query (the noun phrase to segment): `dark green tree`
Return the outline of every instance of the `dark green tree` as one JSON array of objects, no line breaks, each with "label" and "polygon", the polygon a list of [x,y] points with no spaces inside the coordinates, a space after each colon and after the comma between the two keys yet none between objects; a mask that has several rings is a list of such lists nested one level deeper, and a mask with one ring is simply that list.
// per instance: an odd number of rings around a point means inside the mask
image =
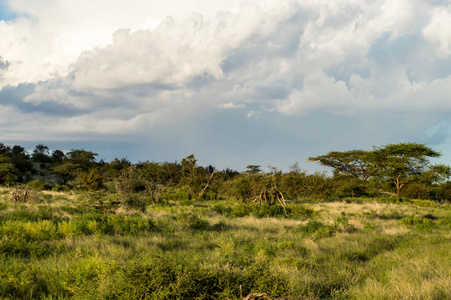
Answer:
[{"label": "dark green tree", "polygon": [[20,181],[23,179],[23,175],[24,175],[28,172],[32,172],[33,170],[33,165],[28,154],[25,150],[25,148],[18,145],[14,145],[12,149],[10,156],[11,160],[11,163],[13,163],[15,168],[19,171],[19,176],[18,180]]},{"label": "dark green tree", "polygon": [[88,172],[93,168],[97,168],[96,160],[95,158],[98,154],[93,152],[80,149],[82,150],[76,149],[78,150],[72,150],[67,153],[67,157],[64,159],[62,163],[54,167],[53,166],[53,171],[60,174],[63,184],[65,184],[70,180],[78,177],[79,173],[84,173]]},{"label": "dark green tree", "polygon": [[9,155],[11,152],[11,147],[7,145],[3,144],[5,143],[0,143],[0,154],[5,154]]},{"label": "dark green tree", "polygon": [[307,159],[313,162],[317,162],[325,166],[333,168],[336,173],[347,174],[365,181],[371,176],[373,167],[374,165],[371,163],[372,159],[371,151],[357,150],[352,150],[350,151],[341,152],[335,151],[329,152],[328,154],[309,158]]},{"label": "dark green tree", "polygon": [[18,171],[17,170],[11,162],[10,158],[3,154],[0,154],[0,184],[7,184],[7,185],[11,184],[17,179],[17,175]]},{"label": "dark green tree", "polygon": [[438,175],[444,172],[450,173],[448,168],[441,168],[431,167],[428,158],[432,158],[441,156],[440,153],[423,144],[413,143],[400,143],[398,144],[390,144],[380,147],[375,147],[371,154],[371,160],[374,165],[372,171],[372,175],[382,180],[388,180],[395,184],[398,202],[401,198],[401,189],[411,182],[419,181],[419,179],[427,173],[430,175],[434,174]]},{"label": "dark green tree", "polygon": [[49,147],[42,144],[37,144],[34,149],[32,155],[32,160],[36,162],[40,162],[47,163],[52,161],[52,160],[49,153]]},{"label": "dark green tree", "polygon": [[53,150],[52,153],[51,158],[53,163],[62,163],[63,161],[66,157],[65,153],[61,150]]},{"label": "dark green tree", "polygon": [[262,172],[261,167],[260,165],[250,165],[246,166],[246,173],[249,174],[256,174]]},{"label": "dark green tree", "polygon": [[197,167],[197,160],[192,154],[182,159],[181,163],[182,169],[181,168],[182,176],[181,181],[182,185],[186,186],[188,190],[188,199],[191,200],[195,195],[198,191],[200,187],[199,187]]}]

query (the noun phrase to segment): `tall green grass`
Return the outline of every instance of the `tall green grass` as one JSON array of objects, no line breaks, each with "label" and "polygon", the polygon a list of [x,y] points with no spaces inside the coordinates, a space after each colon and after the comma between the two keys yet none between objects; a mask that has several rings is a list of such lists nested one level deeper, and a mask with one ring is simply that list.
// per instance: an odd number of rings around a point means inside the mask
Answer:
[{"label": "tall green grass", "polygon": [[240,299],[251,293],[266,293],[272,297],[283,299],[445,299],[451,297],[451,258],[450,243],[451,216],[449,206],[408,203],[363,203],[344,202],[288,204],[286,213],[279,208],[217,201],[184,203],[167,201],[163,204],[146,207],[145,212],[122,209],[114,213],[103,213],[92,207],[85,207],[83,199],[54,199],[52,205],[11,203],[5,197],[0,202],[0,299]]}]

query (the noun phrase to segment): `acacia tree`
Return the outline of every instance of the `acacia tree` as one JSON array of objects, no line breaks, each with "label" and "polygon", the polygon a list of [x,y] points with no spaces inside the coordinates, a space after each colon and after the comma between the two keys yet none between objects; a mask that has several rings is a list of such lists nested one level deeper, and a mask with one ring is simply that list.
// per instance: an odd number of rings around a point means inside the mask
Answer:
[{"label": "acacia tree", "polygon": [[364,182],[372,177],[384,181],[390,181],[396,186],[398,202],[401,197],[401,189],[411,182],[420,181],[424,181],[426,177],[432,182],[441,182],[450,176],[450,168],[442,165],[431,166],[428,158],[435,157],[439,157],[441,154],[423,144],[413,143],[399,143],[397,144],[390,144],[380,147],[374,147],[373,151],[356,150],[341,152],[329,152],[328,154],[309,158],[308,160],[315,161],[325,166],[332,167],[336,172],[347,174],[360,179]]},{"label": "acacia tree", "polygon": [[440,153],[423,144],[413,143],[401,143],[397,144],[390,144],[380,147],[375,147],[371,154],[371,159],[375,166],[372,172],[374,176],[379,178],[379,179],[392,181],[396,187],[398,202],[401,197],[401,189],[411,182],[416,181],[424,174],[427,172],[431,175],[435,173],[437,177],[440,173],[449,172],[449,169],[445,168],[438,168],[431,166],[428,158],[437,157],[441,156]]},{"label": "acacia tree", "polygon": [[319,163],[325,166],[332,167],[337,173],[341,173],[353,176],[360,179],[365,182],[371,175],[372,173],[371,152],[362,150],[353,150],[349,151],[343,152],[334,151],[327,153],[329,154],[313,157],[308,158],[308,160]]}]

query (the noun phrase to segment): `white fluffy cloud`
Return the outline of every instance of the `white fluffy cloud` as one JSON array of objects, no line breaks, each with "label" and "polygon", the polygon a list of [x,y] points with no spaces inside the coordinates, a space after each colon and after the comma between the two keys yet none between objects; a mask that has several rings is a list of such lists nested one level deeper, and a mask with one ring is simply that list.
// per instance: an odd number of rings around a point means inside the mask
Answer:
[{"label": "white fluffy cloud", "polygon": [[69,64],[75,61],[78,56],[84,51],[90,51],[97,47],[103,47],[112,42],[112,34],[120,28],[129,28],[133,30],[144,29],[152,29],[169,15],[179,21],[188,17],[193,12],[199,12],[209,17],[215,14],[219,10],[236,10],[243,0],[233,0],[197,1],[193,2],[172,0],[164,1],[149,1],[131,0],[126,2],[118,0],[100,1],[79,0],[81,1],[61,0],[38,1],[30,0],[6,0],[11,10],[19,14],[19,18],[11,21],[0,21],[0,55],[13,63],[8,76],[0,83],[0,87],[9,84],[16,84],[26,81],[46,80],[58,76],[63,76],[67,74]]},{"label": "white fluffy cloud", "polygon": [[436,47],[436,53],[433,54],[439,55],[443,57],[448,57],[451,53],[451,9],[449,6],[447,7],[434,8],[434,13],[431,18],[429,24],[423,29],[423,33],[426,39],[430,40]]}]

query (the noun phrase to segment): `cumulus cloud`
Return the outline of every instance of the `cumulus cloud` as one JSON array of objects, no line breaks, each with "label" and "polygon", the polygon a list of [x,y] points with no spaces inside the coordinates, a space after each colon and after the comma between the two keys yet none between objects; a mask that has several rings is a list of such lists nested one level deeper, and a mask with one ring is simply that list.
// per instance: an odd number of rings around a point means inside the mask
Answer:
[{"label": "cumulus cloud", "polygon": [[[179,23],[169,16],[155,28],[144,30],[119,29],[114,32],[111,44],[84,51],[60,79],[49,79],[23,100],[27,103],[51,102],[72,105],[81,109],[98,109],[102,106],[110,107],[121,106],[118,94],[133,107],[150,111],[165,106],[185,104],[203,106],[207,104],[205,98],[215,95],[211,107],[225,107],[229,102],[241,106],[247,103],[257,104],[249,110],[270,111],[274,109],[283,114],[297,115],[317,110],[351,113],[359,110],[392,109],[392,100],[398,100],[396,107],[401,110],[414,94],[428,94],[436,79],[446,79],[450,74],[445,70],[438,70],[435,59],[421,59],[435,44],[441,53],[442,64],[447,62],[447,33],[435,29],[448,20],[447,14],[428,2],[388,1],[373,3],[354,1],[331,2],[327,1],[290,1],[278,3],[268,1],[261,4],[245,3],[235,12],[220,12],[208,19],[196,13]],[[40,23],[46,18],[48,25],[67,17],[50,18],[49,11],[22,0],[13,5],[19,12],[37,16]],[[419,99],[410,103],[420,109],[422,105]],[[59,1],[57,7],[64,7],[69,2]],[[29,65],[18,62],[16,70]],[[18,28],[18,23],[2,25]],[[440,75],[430,73],[435,68]],[[93,6],[95,12],[100,6]]]},{"label": "cumulus cloud", "polygon": [[423,29],[423,33],[426,39],[427,39],[436,46],[435,54],[444,57],[448,57],[451,53],[451,9],[449,6],[447,7],[434,8],[434,13],[431,18],[429,24]]}]

